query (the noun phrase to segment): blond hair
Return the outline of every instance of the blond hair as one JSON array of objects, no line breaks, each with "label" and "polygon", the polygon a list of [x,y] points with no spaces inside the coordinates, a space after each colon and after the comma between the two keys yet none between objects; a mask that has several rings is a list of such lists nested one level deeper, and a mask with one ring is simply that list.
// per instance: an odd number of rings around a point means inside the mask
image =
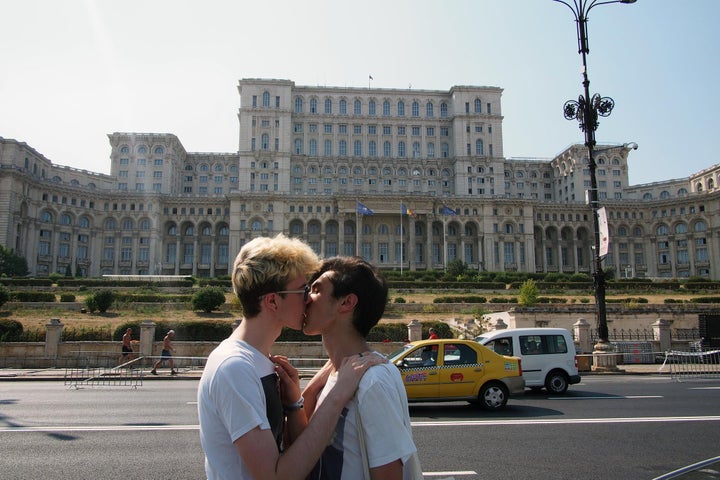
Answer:
[{"label": "blond hair", "polygon": [[242,247],[234,262],[232,277],[233,290],[241,303],[246,317],[256,316],[259,312],[259,297],[265,294],[286,289],[287,283],[298,276],[309,276],[319,268],[320,260],[311,247],[301,240],[296,238],[289,238],[282,234],[272,237],[259,237],[252,240]]}]

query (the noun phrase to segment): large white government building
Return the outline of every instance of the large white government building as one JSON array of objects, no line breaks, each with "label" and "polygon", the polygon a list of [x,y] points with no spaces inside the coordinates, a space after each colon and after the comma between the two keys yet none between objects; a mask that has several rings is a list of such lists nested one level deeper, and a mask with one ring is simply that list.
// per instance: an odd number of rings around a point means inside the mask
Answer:
[{"label": "large white government building", "polygon": [[[254,237],[283,233],[304,239],[322,256],[358,254],[386,269],[407,270],[440,269],[453,259],[460,259],[471,268],[486,271],[591,273],[594,240],[591,209],[585,201],[590,179],[586,147],[574,144],[551,159],[504,158],[501,87],[455,86],[447,91],[400,89],[297,86],[290,80],[244,79],[239,82],[239,149],[231,153],[188,153],[175,135],[154,133],[110,133],[111,175],[57,165],[24,142],[0,137],[0,242],[26,258],[32,275],[69,272],[76,276],[170,274],[206,277],[229,275],[238,248]],[[720,280],[719,203],[720,163],[686,178],[629,186],[627,145],[598,145],[596,152],[599,199],[608,212],[610,251],[603,264],[619,277],[704,277]],[[359,203],[372,211],[373,215],[358,215]],[[401,215],[403,205],[415,215]]]}]

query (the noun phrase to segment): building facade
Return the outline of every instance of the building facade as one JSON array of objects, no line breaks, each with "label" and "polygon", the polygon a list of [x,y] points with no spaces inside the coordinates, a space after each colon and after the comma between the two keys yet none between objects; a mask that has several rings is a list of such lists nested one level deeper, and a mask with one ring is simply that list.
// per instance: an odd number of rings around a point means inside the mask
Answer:
[{"label": "building facade", "polygon": [[[57,165],[23,142],[0,138],[0,242],[26,258],[32,274],[46,275],[52,272],[82,276],[109,274],[172,274],[208,277],[228,275],[239,247],[256,236],[284,233],[304,239],[322,256],[358,254],[386,269],[407,270],[441,269],[451,260],[460,259],[473,269],[492,271],[591,273],[593,239],[592,212],[585,200],[590,181],[586,147],[573,144],[552,159],[503,157],[501,94],[498,87],[454,86],[449,91],[297,86],[289,80],[244,79],[239,82],[239,150],[232,153],[188,153],[174,134],[110,133],[110,176]],[[719,201],[720,163],[686,178],[633,186],[628,184],[628,147],[621,145],[597,145],[596,154],[599,200],[609,213],[610,253],[603,262],[620,277],[704,277],[720,280]]]}]

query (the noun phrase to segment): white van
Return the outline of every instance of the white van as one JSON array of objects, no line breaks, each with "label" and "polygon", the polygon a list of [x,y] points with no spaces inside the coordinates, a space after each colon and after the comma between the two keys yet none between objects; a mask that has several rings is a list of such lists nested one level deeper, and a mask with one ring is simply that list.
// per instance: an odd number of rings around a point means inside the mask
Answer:
[{"label": "white van", "polygon": [[581,378],[578,372],[576,352],[573,339],[568,330],[560,328],[521,328],[498,330],[485,333],[475,338],[476,341],[500,354],[518,357],[522,358],[522,371],[526,386],[535,389],[546,388],[548,392],[556,394],[566,393],[569,385],[579,383]]}]

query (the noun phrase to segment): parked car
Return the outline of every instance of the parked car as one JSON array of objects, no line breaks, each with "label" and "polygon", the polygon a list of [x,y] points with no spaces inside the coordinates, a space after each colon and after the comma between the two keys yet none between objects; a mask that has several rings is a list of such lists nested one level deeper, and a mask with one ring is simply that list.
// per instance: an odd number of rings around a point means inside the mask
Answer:
[{"label": "parked car", "polygon": [[388,359],[399,368],[406,390],[409,402],[466,401],[476,404],[487,410],[497,410],[503,408],[507,403],[509,396],[523,393],[525,386],[522,376],[522,369],[520,359],[509,356],[500,355],[472,340],[446,339],[434,339],[409,343],[400,350],[390,355]]},{"label": "parked car", "polygon": [[485,333],[475,338],[477,342],[500,354],[516,356],[522,359],[523,375],[526,386],[532,389],[540,389],[545,387],[548,392],[556,394],[566,393],[569,385],[579,383],[581,379],[577,366],[577,358],[574,342],[568,330],[560,328],[520,328],[516,329],[497,330]]}]

